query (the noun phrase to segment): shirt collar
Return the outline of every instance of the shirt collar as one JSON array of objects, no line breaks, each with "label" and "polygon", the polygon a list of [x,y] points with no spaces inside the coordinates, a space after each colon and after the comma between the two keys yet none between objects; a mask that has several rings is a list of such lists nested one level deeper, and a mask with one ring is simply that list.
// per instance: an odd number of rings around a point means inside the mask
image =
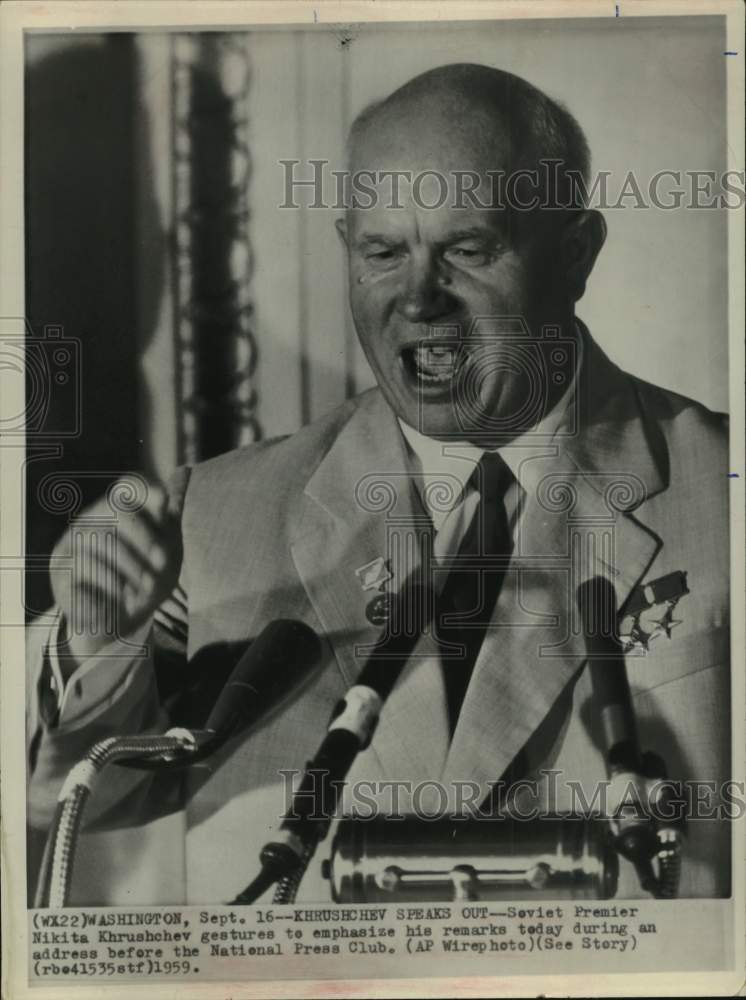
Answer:
[{"label": "shirt collar", "polygon": [[[432,489],[437,489],[439,498],[439,512],[442,517],[442,504],[444,493],[451,499],[444,506],[453,508],[460,500],[467,482],[486,449],[467,442],[450,441],[446,443],[429,437],[397,418],[415,463],[415,471],[423,481],[422,497],[431,515],[436,513],[427,501]],[[577,343],[577,361],[573,375],[564,393],[550,411],[534,426],[509,443],[495,449],[507,464],[516,480],[525,490],[526,486],[524,469],[531,463],[524,464],[524,459],[552,441],[560,428],[573,398],[582,361],[582,339],[578,330]]]}]

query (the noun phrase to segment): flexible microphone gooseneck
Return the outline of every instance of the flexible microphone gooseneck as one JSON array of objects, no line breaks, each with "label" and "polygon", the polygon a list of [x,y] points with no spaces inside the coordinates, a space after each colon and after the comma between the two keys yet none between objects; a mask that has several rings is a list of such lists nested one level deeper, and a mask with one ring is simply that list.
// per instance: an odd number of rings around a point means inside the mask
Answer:
[{"label": "flexible microphone gooseneck", "polygon": [[402,588],[393,603],[390,617],[381,636],[372,649],[356,682],[334,708],[327,731],[315,756],[307,765],[300,785],[294,794],[291,808],[281,825],[278,838],[266,844],[261,853],[261,871],[254,881],[234,899],[233,904],[251,904],[275,882],[289,878],[299,881],[317,845],[323,838],[335,813],[342,785],[357,755],[369,745],[384,703],[405,668],[416,645],[434,614],[433,590],[412,578]]},{"label": "flexible microphone gooseneck", "polygon": [[66,906],[72,874],[77,834],[81,826],[83,811],[105,767],[114,762],[137,768],[183,767],[212,753],[227,740],[256,723],[304,677],[321,659],[321,642],[313,630],[301,622],[281,619],[268,624],[240,659],[215,704],[203,730],[173,729],[162,735],[110,737],[95,744],[81,761],[72,768],[61,788],[40,871],[36,901],[37,906]]}]

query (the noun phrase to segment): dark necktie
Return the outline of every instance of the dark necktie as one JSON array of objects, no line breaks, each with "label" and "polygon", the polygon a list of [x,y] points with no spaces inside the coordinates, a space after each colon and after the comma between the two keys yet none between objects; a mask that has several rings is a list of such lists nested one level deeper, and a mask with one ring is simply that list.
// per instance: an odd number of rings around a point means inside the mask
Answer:
[{"label": "dark necktie", "polygon": [[[451,732],[455,729],[457,719],[485,633],[500,592],[507,565],[487,567],[490,557],[510,558],[513,542],[504,501],[506,492],[514,477],[498,452],[484,453],[465,489],[465,497],[472,487],[480,492],[480,500],[460,545],[457,556],[438,599],[436,609],[436,629],[440,644]],[[447,617],[459,619],[448,623]]]}]

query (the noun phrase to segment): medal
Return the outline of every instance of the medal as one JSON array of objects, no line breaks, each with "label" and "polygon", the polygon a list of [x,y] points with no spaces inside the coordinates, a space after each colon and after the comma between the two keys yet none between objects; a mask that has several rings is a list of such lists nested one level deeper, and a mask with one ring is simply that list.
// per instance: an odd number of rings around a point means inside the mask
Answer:
[{"label": "medal", "polygon": [[393,574],[390,568],[389,561],[382,557],[379,557],[354,570],[364,592],[373,589],[381,590],[389,581],[393,579]]},{"label": "medal", "polygon": [[395,595],[387,592],[378,593],[366,606],[366,617],[369,622],[374,625],[379,626],[385,625],[390,619],[392,608],[394,603]]},{"label": "medal", "polygon": [[395,596],[383,588],[392,580],[394,575],[390,568],[389,560],[379,557],[354,570],[364,593],[375,589],[377,592],[366,606],[366,618],[372,624],[378,626],[384,625],[389,621]]},{"label": "medal", "polygon": [[656,580],[640,585],[633,590],[627,603],[620,627],[620,638],[625,653],[633,651],[647,652],[651,642],[662,635],[670,639],[673,629],[683,621],[674,617],[675,610],[680,598],[689,593],[686,572],[676,571]]}]

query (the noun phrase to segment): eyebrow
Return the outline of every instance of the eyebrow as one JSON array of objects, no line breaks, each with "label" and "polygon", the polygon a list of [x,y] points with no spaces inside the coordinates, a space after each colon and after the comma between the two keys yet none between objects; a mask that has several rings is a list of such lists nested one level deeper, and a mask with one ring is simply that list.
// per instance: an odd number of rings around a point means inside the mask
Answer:
[{"label": "eyebrow", "polygon": [[[472,238],[495,240],[499,239],[499,235],[492,230],[485,227],[476,226],[457,230],[447,233],[443,239],[436,241],[441,245]],[[357,246],[362,247],[372,244],[382,244],[388,246],[400,245],[407,242],[403,239],[379,233],[362,234],[356,241]]]},{"label": "eyebrow", "polygon": [[404,242],[401,238],[399,238],[377,233],[372,233],[368,234],[364,234],[355,241],[357,246],[366,246],[364,245],[379,243],[387,245],[391,245],[400,244]]},{"label": "eyebrow", "polygon": [[498,234],[492,230],[485,227],[477,226],[453,231],[447,234],[444,240],[438,242],[452,242],[460,240],[473,238],[492,239],[498,239]]}]

